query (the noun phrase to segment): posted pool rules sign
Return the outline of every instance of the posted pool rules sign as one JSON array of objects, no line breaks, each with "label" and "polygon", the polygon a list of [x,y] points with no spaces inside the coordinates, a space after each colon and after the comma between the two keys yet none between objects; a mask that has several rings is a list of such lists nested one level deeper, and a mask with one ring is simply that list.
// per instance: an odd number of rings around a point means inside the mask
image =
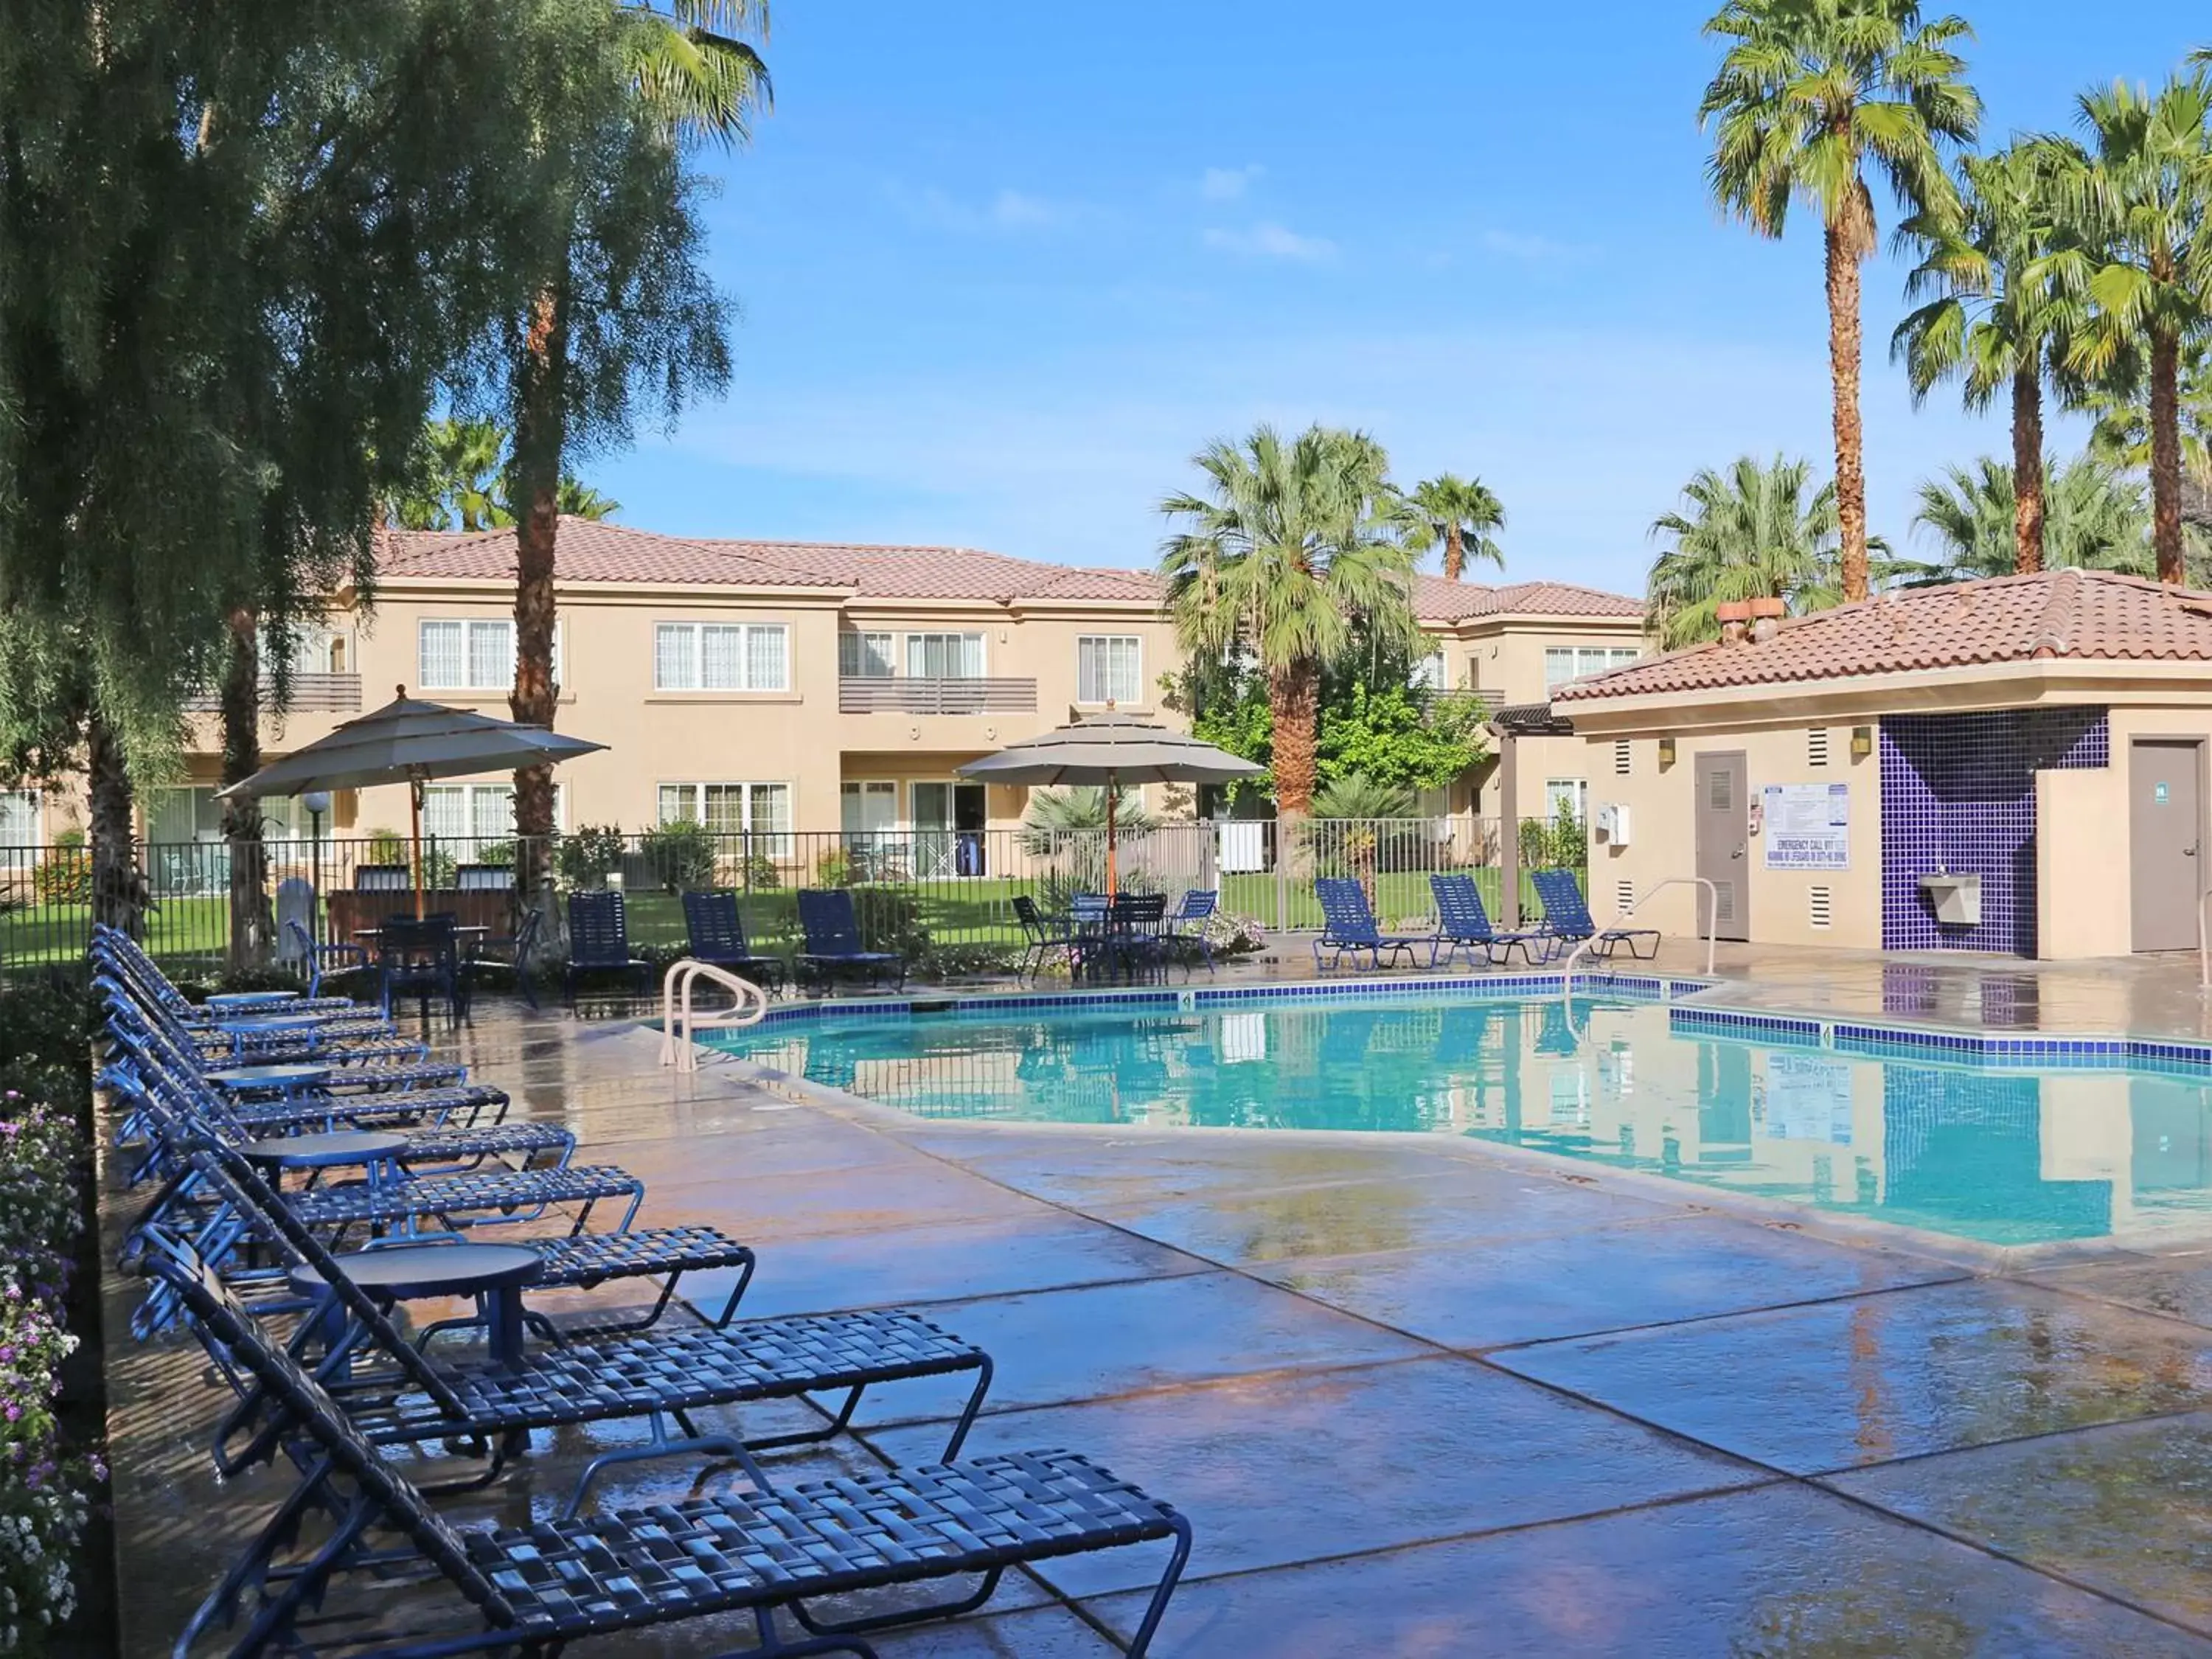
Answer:
[{"label": "posted pool rules sign", "polygon": [[1766,786],[1763,792],[1763,838],[1765,866],[1771,870],[1836,871],[1849,869],[1849,784],[1843,783]]}]

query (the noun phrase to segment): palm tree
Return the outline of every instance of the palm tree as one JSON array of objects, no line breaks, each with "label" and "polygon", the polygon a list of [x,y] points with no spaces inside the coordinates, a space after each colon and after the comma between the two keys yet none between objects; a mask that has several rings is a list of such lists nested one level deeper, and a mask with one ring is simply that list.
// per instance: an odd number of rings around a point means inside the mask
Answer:
[{"label": "palm tree", "polygon": [[1839,602],[1838,501],[1832,483],[1809,493],[1810,464],[1778,455],[1767,465],[1749,456],[1741,458],[1724,473],[1702,469],[1684,489],[1684,509],[1662,514],[1651,526],[1651,535],[1673,538],[1651,568],[1647,597],[1647,623],[1663,649],[1675,649],[1719,635],[1718,604],[1778,597],[1800,612],[1829,607]]},{"label": "palm tree", "polygon": [[[2048,470],[2047,513],[2042,527],[2045,563],[2050,568],[2081,568],[2150,574],[2149,515],[2142,486],[2088,453],[2063,464],[2039,465],[2039,476]],[[1922,482],[1914,525],[1937,544],[1942,557],[1913,574],[1909,585],[1923,586],[2005,574],[2016,569],[2014,468],[1984,456],[1972,468],[1953,465],[1943,477]]]},{"label": "palm tree", "polygon": [[[2080,406],[2095,418],[2089,439],[2090,453],[2113,466],[2148,475],[2152,454],[2150,410],[2140,351],[2122,369],[2083,389]],[[2177,375],[2179,438],[2185,483],[2212,483],[2212,331],[2183,342]]]},{"label": "palm tree", "polygon": [[1413,790],[1354,771],[1322,784],[1315,793],[1311,807],[1316,819],[1341,821],[1347,825],[1332,836],[1334,845],[1322,849],[1323,865],[1337,860],[1361,885],[1372,911],[1377,904],[1376,870],[1386,824],[1413,817],[1418,804]]},{"label": "palm tree", "polygon": [[621,510],[621,503],[586,484],[572,475],[563,473],[556,494],[560,517],[599,521],[608,520]]},{"label": "palm tree", "polygon": [[1161,501],[1163,513],[1191,526],[1164,542],[1161,569],[1169,586],[1164,606],[1187,653],[1212,661],[1245,653],[1266,677],[1273,724],[1273,763],[1279,817],[1289,823],[1307,817],[1315,788],[1319,698],[1324,668],[1365,647],[1416,654],[1419,635],[1410,598],[1413,557],[1403,542],[1384,451],[1366,434],[1314,426],[1290,441],[1264,424],[1241,443],[1218,439],[1193,458],[1204,477],[1205,495],[1174,494]]},{"label": "palm tree", "polygon": [[[509,707],[516,721],[550,726],[557,710],[557,687],[553,678],[557,528],[570,403],[581,391],[571,386],[570,257],[555,261],[556,275],[541,292],[530,318],[517,381],[508,492],[517,528],[516,663]],[[750,39],[765,40],[768,29],[767,0],[609,0],[640,115],[678,146],[706,143],[733,148],[749,139],[751,119],[773,97],[766,65]],[[515,774],[516,830],[525,847],[548,848],[555,823],[551,768],[538,766]],[[525,890],[538,892],[550,859],[542,849],[518,864]]]},{"label": "palm tree", "polygon": [[2008,391],[2011,404],[2013,473],[2007,492],[2014,510],[2012,568],[2025,574],[2043,568],[2045,562],[2043,382],[2082,313],[2042,265],[2062,232],[2054,222],[2048,149],[2030,143],[1962,161],[1959,211],[1915,216],[1901,229],[1922,246],[1924,258],[1908,280],[1908,297],[1934,295],[1896,329],[1892,356],[1905,363],[1916,404],[1942,380],[1960,379],[1967,407],[1979,411]]},{"label": "palm tree", "polygon": [[1958,16],[1923,21],[1918,0],[1729,0],[1705,30],[1731,43],[1700,104],[1700,120],[1716,132],[1708,180],[1721,205],[1763,235],[1780,237],[1793,199],[1818,210],[1824,226],[1843,596],[1864,599],[1869,584],[1861,412],[1861,264],[1876,248],[1877,222],[1866,175],[1871,165],[1913,214],[1947,211],[1955,191],[1943,164],[1946,148],[1969,144],[1978,128],[1981,106],[1954,47],[1972,32]]},{"label": "palm tree", "polygon": [[2212,324],[2212,73],[2201,70],[2173,77],[2156,94],[2123,82],[2082,96],[2079,112],[2087,143],[2051,142],[2056,185],[2066,210],[2077,220],[2084,245],[2059,250],[2046,261],[2054,281],[2087,297],[2088,314],[2067,355],[2067,367],[2090,380],[2131,377],[2130,361],[2142,351],[2148,392],[2154,539],[2159,580],[2178,584],[2185,580],[2182,509],[2183,456],[2179,403],[2182,357],[2190,343]]},{"label": "palm tree", "polygon": [[1488,562],[1503,568],[1505,558],[1493,535],[1505,525],[1505,513],[1497,496],[1478,479],[1463,479],[1448,471],[1420,483],[1404,497],[1409,546],[1417,553],[1425,553],[1441,541],[1443,574],[1448,580],[1459,581],[1469,560]]}]

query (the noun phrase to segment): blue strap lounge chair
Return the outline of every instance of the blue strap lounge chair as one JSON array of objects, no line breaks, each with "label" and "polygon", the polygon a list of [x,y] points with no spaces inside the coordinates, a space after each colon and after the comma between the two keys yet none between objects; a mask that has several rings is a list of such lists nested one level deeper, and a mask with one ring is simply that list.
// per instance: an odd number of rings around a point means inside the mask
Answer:
[{"label": "blue strap lounge chair", "polygon": [[574,892],[568,899],[571,953],[563,975],[564,998],[573,1010],[579,975],[597,972],[618,973],[627,976],[634,994],[641,997],[650,993],[652,969],[647,963],[631,955],[627,933],[624,896],[620,891]]},{"label": "blue strap lounge chair", "polygon": [[1171,949],[1182,953],[1187,964],[1193,952],[1203,960],[1212,975],[1217,971],[1206,927],[1218,908],[1218,893],[1212,890],[1188,889],[1182,893],[1176,908],[1168,914],[1166,933]]},{"label": "blue strap lounge chair", "polygon": [[1475,882],[1470,875],[1431,874],[1431,882],[1437,911],[1440,938],[1437,953],[1432,953],[1431,967],[1464,951],[1471,963],[1476,951],[1480,951],[1486,963],[1493,966],[1510,962],[1515,950],[1520,951],[1525,962],[1534,965],[1540,948],[1548,956],[1553,945],[1550,934],[1536,931],[1500,933],[1493,927]]},{"label": "blue strap lounge chair", "polygon": [[[1572,872],[1564,869],[1534,871],[1530,878],[1544,908],[1546,930],[1569,946],[1591,940],[1590,954],[1608,960],[1616,951],[1625,945],[1632,957],[1643,961],[1656,957],[1662,937],[1659,930],[1648,928],[1598,928],[1594,921],[1579,884]],[[1638,950],[1638,941],[1649,940],[1649,949]]]},{"label": "blue strap lounge chair", "polygon": [[[216,1348],[266,1397],[302,1480],[187,1622],[174,1651],[204,1651],[220,1627],[248,1621],[238,1653],[277,1650],[313,1659],[319,1638],[366,1659],[485,1652],[558,1653],[574,1642],[720,1614],[753,1620],[763,1655],[874,1656],[858,1631],[967,1611],[983,1604],[1007,1568],[1151,1540],[1173,1540],[1167,1565],[1125,1652],[1146,1652],[1188,1558],[1191,1528],[1181,1514],[1068,1451],[1024,1452],[775,1487],[620,1511],[547,1518],[513,1529],[460,1529],[339,1408],[330,1393],[182,1252],[148,1254],[148,1269],[172,1279]],[[944,1583],[981,1574],[981,1589],[845,1625],[825,1624],[808,1601],[857,1592]],[[392,1573],[411,1565],[427,1583],[409,1607],[408,1630],[380,1639],[355,1614],[389,1610]],[[776,1626],[780,1611],[805,1626],[811,1638],[792,1643]],[[300,1519],[314,1512],[333,1516],[332,1525],[304,1536]],[[426,1587],[441,1578],[453,1592],[442,1603]],[[720,1629],[701,1640],[722,1651],[730,1638]]]},{"label": "blue strap lounge chair", "polygon": [[904,957],[897,953],[867,950],[864,945],[852,892],[843,889],[802,890],[798,896],[798,911],[805,943],[797,962],[801,981],[811,978],[817,986],[826,990],[839,975],[865,977],[872,986],[890,976],[902,989],[906,970]]},{"label": "blue strap lounge chair", "polygon": [[[1429,945],[1433,955],[1435,935],[1382,935],[1363,888],[1358,881],[1346,878],[1320,878],[1314,885],[1323,912],[1324,925],[1313,946],[1316,969],[1340,966],[1348,953],[1356,964],[1364,954],[1371,971],[1403,961],[1407,966],[1416,966],[1416,947]],[[1324,951],[1331,953],[1326,963],[1323,960]]]},{"label": "blue strap lounge chair", "polygon": [[725,890],[708,891],[687,890],[681,895],[690,956],[695,959],[726,970],[775,993],[783,989],[787,976],[785,964],[776,958],[761,957],[751,951],[735,893]]}]

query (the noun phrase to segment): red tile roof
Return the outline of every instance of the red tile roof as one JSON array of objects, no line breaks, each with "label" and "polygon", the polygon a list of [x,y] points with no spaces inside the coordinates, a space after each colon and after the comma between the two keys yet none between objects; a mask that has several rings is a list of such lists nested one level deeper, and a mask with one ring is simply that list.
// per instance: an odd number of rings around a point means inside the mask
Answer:
[{"label": "red tile roof", "polygon": [[1580,703],[1601,698],[1676,693],[2049,659],[2212,662],[2212,595],[2111,573],[2067,569],[1888,593],[1862,603],[1785,621],[1771,641],[1699,646],[1590,677],[1557,690],[1554,702]]},{"label": "red tile roof", "polygon": [[1425,621],[1455,623],[1493,616],[1525,615],[1620,618],[1640,618],[1644,612],[1642,602],[1632,598],[1569,584],[1543,580],[1497,586],[1450,581],[1438,576],[1422,574],[1415,578],[1414,599],[1417,613]]}]

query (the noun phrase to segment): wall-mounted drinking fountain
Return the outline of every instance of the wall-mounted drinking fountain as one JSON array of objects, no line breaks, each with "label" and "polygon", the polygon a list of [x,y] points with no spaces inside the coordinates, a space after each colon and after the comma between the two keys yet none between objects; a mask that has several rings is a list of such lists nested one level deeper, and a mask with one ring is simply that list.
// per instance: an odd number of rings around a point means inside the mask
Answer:
[{"label": "wall-mounted drinking fountain", "polygon": [[1918,877],[1918,887],[1929,897],[1938,925],[1966,927],[1978,927],[1982,918],[1982,876],[1978,873],[1939,872]]}]

